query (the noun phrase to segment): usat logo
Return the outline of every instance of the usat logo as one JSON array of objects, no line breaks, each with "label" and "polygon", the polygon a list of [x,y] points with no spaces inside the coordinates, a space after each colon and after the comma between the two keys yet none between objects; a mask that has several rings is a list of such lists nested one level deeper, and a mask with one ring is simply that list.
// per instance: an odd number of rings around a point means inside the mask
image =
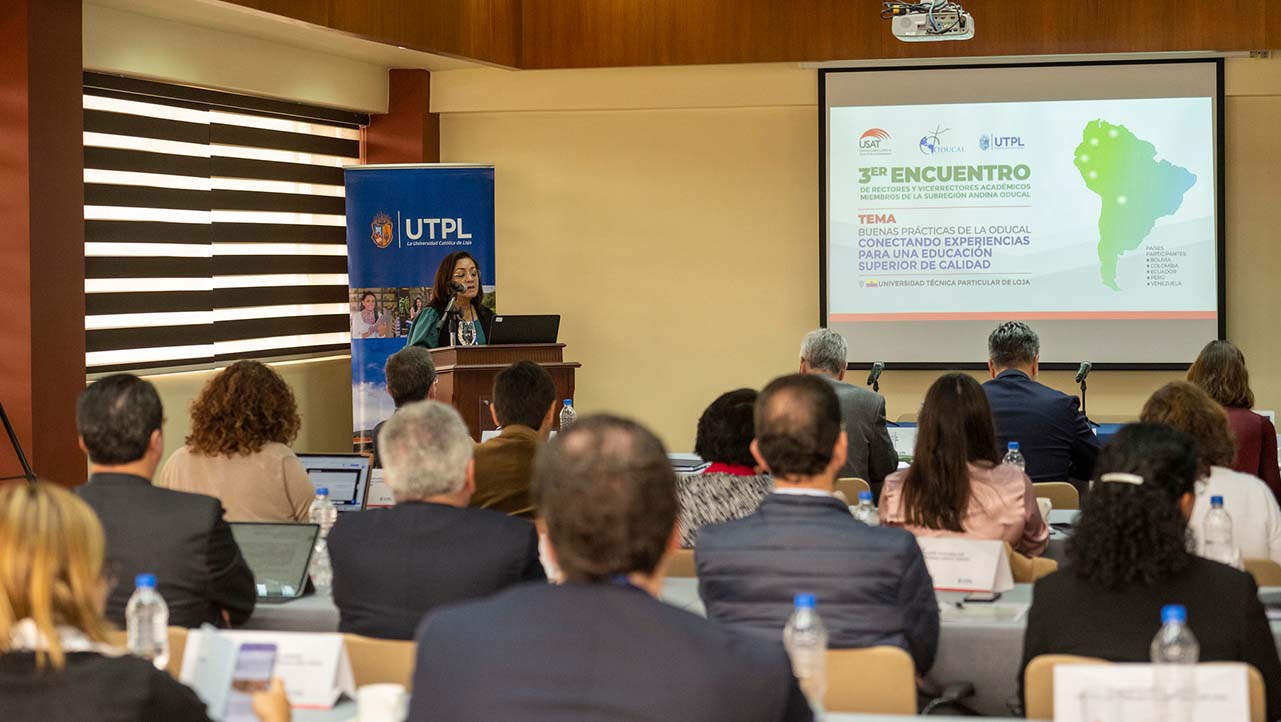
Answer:
[{"label": "usat logo", "polygon": [[392,220],[388,214],[380,212],[374,216],[371,226],[371,239],[376,246],[380,248],[386,248],[393,242],[394,228]]},{"label": "usat logo", "polygon": [[888,144],[891,139],[891,135],[886,131],[880,128],[872,128],[865,131],[859,138],[859,148],[861,154],[885,154],[890,152]]}]

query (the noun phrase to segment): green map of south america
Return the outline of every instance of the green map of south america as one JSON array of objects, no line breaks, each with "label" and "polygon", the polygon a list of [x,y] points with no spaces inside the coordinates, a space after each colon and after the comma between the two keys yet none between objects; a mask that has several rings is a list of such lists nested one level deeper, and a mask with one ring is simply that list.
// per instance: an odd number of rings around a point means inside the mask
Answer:
[{"label": "green map of south america", "polygon": [[1101,278],[1104,285],[1119,291],[1116,279],[1117,260],[1121,255],[1139,248],[1159,218],[1173,214],[1180,208],[1186,193],[1196,182],[1197,177],[1188,170],[1165,161],[1156,162],[1156,149],[1153,144],[1134,135],[1127,127],[1095,119],[1084,127],[1082,141],[1075,151],[1075,163],[1088,189],[1100,196],[1102,204],[1098,221],[1099,237],[1098,250]]}]

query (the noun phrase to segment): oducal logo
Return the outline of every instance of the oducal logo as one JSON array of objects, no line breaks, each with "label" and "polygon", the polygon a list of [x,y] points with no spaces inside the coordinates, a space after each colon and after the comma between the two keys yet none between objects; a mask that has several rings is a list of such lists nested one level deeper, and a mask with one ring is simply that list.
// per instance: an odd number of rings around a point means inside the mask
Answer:
[{"label": "oducal logo", "polygon": [[983,134],[979,139],[979,148],[984,151],[990,150],[1021,150],[1026,148],[1024,142],[1020,136],[1003,136]]},{"label": "oducal logo", "polygon": [[961,153],[965,150],[963,146],[943,145],[942,136],[950,130],[937,126],[935,130],[924,135],[921,139],[918,145],[919,150],[925,155],[929,155],[953,153]]},{"label": "oducal logo", "polygon": [[879,128],[871,128],[864,132],[859,139],[859,144],[860,154],[865,155],[882,155],[890,153],[891,149],[887,146],[892,136],[886,131]]}]

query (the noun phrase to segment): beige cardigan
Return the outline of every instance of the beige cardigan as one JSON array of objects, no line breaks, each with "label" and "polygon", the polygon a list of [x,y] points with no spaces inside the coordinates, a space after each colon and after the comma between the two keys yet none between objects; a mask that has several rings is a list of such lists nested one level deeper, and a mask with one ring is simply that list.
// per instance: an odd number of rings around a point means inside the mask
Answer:
[{"label": "beige cardigan", "polygon": [[196,452],[185,446],[171,455],[155,482],[157,486],[187,492],[200,493],[218,498],[224,507],[226,520],[230,522],[249,521],[307,521],[311,502],[314,498],[314,487],[300,461],[290,447],[270,441],[258,452],[246,455],[226,456],[209,456]]}]

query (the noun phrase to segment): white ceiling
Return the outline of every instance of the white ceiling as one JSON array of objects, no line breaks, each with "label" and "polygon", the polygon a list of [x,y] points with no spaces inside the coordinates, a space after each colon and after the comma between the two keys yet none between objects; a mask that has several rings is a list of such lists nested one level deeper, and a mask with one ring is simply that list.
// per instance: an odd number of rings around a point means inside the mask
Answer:
[{"label": "white ceiling", "polygon": [[213,0],[86,0],[85,4],[103,6],[161,19],[264,39],[290,46],[316,51],[322,51],[343,57],[390,68],[419,68],[434,71],[486,67],[477,63],[406,49],[358,38],[335,31]]}]

